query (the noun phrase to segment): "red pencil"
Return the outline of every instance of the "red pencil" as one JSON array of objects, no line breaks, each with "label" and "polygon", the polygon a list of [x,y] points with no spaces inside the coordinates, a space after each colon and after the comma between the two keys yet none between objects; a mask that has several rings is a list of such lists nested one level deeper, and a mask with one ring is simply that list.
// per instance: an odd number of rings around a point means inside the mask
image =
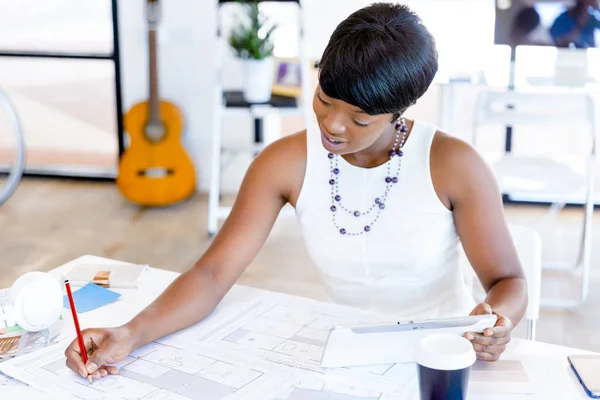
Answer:
[{"label": "red pencil", "polygon": [[74,301],[69,281],[65,279],[65,284],[72,314],[73,319],[75,326],[79,344],[81,354],[84,364],[87,364],[88,359],[82,334],[81,333]]}]

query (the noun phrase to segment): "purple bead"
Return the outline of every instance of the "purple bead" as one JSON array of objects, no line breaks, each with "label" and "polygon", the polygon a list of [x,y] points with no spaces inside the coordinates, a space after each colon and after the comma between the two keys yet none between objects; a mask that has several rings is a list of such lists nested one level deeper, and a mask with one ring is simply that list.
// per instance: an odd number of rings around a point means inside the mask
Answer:
[{"label": "purple bead", "polygon": [[379,207],[380,209],[384,209],[385,208],[385,204],[383,203],[379,203]]},{"label": "purple bead", "polygon": [[331,153],[329,153],[328,156],[329,159],[333,159],[334,157],[335,156]]},{"label": "purple bead", "polygon": [[385,180],[388,184],[389,183],[392,181],[392,178],[390,177],[386,177]]},{"label": "purple bead", "polygon": [[392,150],[389,152],[390,156],[392,156],[392,157],[396,155],[396,151]]},{"label": "purple bead", "polygon": [[342,229],[341,227],[340,232],[342,235],[346,234],[346,231],[343,227]]},{"label": "purple bead", "polygon": [[402,125],[399,123],[398,122],[395,126],[396,130],[399,130],[400,129]]},{"label": "purple bead", "polygon": [[329,182],[330,185],[334,185],[335,184],[335,180],[334,179],[330,179]]},{"label": "purple bead", "polygon": [[335,198],[335,200],[339,202],[340,200],[341,202],[341,196],[339,195],[337,195],[333,198]]},{"label": "purple bead", "polygon": [[402,150],[399,150],[397,153],[399,157],[402,157],[404,154]]},{"label": "purple bead", "polygon": [[408,127],[404,124],[403,124],[400,129],[401,132],[406,133],[408,131]]},{"label": "purple bead", "polygon": [[367,225],[367,226],[364,227],[364,231],[367,232],[369,232],[371,229],[371,227]]},{"label": "purple bead", "polygon": [[393,183],[397,183],[398,182],[398,178],[397,177],[393,177],[392,180]]},{"label": "purple bead", "polygon": [[337,175],[338,173],[339,175],[339,171],[340,172],[338,168],[334,168],[333,171],[333,173]]},{"label": "purple bead", "polygon": [[334,212],[337,210],[336,206],[332,205],[330,208],[331,211]]},{"label": "purple bead", "polygon": [[362,214],[358,211],[355,211],[354,214],[355,217],[358,217]]},{"label": "purple bead", "polygon": [[376,204],[380,204],[381,200],[378,198],[376,198],[375,201]]}]

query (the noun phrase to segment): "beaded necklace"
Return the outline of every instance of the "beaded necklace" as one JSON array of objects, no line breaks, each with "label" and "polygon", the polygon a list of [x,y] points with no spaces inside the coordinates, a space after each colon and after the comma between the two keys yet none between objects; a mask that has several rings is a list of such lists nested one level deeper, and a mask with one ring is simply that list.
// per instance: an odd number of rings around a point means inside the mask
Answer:
[{"label": "beaded necklace", "polygon": [[[342,235],[358,236],[370,232],[372,227],[379,218],[380,214],[385,207],[386,201],[391,188],[399,181],[399,175],[403,153],[402,149],[405,142],[408,129],[404,118],[401,118],[399,122],[395,125],[396,133],[394,143],[389,153],[389,159],[387,162],[387,174],[385,178],[386,184],[384,194],[374,199],[374,203],[365,211],[347,209],[342,203],[342,198],[339,194],[339,177],[341,172],[338,166],[339,156],[328,152],[328,156],[330,163],[330,178],[329,183],[331,187],[331,199],[332,203],[330,209],[334,225]],[[358,231],[349,232],[346,228],[339,226],[336,220],[336,216],[340,211],[345,212],[357,218],[364,216],[366,217],[375,212],[375,216]],[[398,164],[395,176],[391,176],[391,166],[392,162],[396,157],[398,160]]]}]

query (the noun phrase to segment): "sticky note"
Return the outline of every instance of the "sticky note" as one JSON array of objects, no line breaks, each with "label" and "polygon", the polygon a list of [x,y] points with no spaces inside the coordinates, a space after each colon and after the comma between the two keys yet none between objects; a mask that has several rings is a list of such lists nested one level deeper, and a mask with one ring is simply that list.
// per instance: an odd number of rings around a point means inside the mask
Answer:
[{"label": "sticky note", "polygon": [[[90,311],[113,302],[121,296],[121,294],[92,283],[88,283],[87,285],[73,292],[73,297],[76,311],[79,313]],[[64,307],[70,309],[70,303],[67,295],[65,295],[63,299]]]}]

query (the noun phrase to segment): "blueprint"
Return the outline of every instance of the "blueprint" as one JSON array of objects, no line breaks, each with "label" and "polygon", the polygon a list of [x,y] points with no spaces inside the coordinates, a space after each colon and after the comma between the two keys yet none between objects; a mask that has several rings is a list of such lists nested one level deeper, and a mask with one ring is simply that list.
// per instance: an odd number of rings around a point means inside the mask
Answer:
[{"label": "blueprint", "polygon": [[116,365],[120,370],[119,375],[111,375],[91,383],[66,368],[64,350],[69,343],[62,342],[0,364],[0,371],[51,395],[63,399],[141,399],[266,400],[388,400],[400,398],[408,400],[418,400],[417,370],[413,364],[384,365],[356,368],[322,369],[320,359],[330,328],[339,324],[384,321],[384,317],[361,311],[289,296],[270,293],[264,296],[253,296],[251,301],[238,301],[234,304],[221,308],[203,322],[147,345],[138,349]]},{"label": "blueprint", "polygon": [[231,359],[210,349],[198,347],[192,352],[157,343],[152,343],[136,350],[124,360],[116,364],[120,369],[119,375],[110,375],[91,383],[85,378],[79,376],[66,367],[64,354],[65,342],[1,364],[0,369],[6,373],[30,384],[39,389],[60,398],[111,399],[159,399],[163,400],[196,399],[216,400],[227,399],[257,399],[266,394],[280,391],[293,382],[293,377]]},{"label": "blueprint", "polygon": [[[383,390],[372,383],[352,382],[341,377],[322,375],[284,365],[277,368],[276,364],[229,356],[227,351],[198,346],[192,351],[186,351],[167,345],[154,342],[135,351],[124,360],[116,364],[120,369],[119,375],[110,375],[91,383],[73,372],[65,366],[64,347],[59,344],[15,359],[0,365],[0,369],[12,376],[29,383],[35,388],[61,399],[85,399],[102,400],[106,399],[217,400],[251,399],[296,400],[392,400],[395,390],[391,388]],[[418,399],[411,394],[402,398],[409,400]]]},{"label": "blueprint", "polygon": [[365,382],[340,381],[330,376],[320,378],[316,377],[308,377],[295,382],[284,390],[273,397],[269,397],[269,399],[278,400],[392,400],[396,399],[419,400],[419,395],[416,386],[410,390],[405,390],[400,387],[394,388],[388,388],[384,390],[376,385],[365,385]]},{"label": "blueprint", "polygon": [[0,372],[0,388],[4,386],[4,387],[11,386],[23,386],[23,387],[27,386],[27,385],[12,378]]},{"label": "blueprint", "polygon": [[220,319],[213,319],[210,333],[200,324],[161,339],[161,343],[185,343],[187,347],[192,347],[199,343],[208,343],[237,353],[244,353],[258,360],[264,360],[281,365],[291,365],[330,375],[339,375],[383,383],[411,387],[415,385],[416,370],[413,364],[378,365],[363,367],[325,369],[319,365],[330,329],[337,325],[364,323],[389,322],[391,317],[355,309],[281,294],[269,293],[260,300],[232,310],[229,314],[223,313]]},{"label": "blueprint", "polygon": [[372,314],[331,304],[327,304],[307,299],[271,293],[257,301],[222,312],[220,316],[212,320],[210,332],[200,323],[161,340],[166,342],[170,341],[200,343],[215,343],[237,351],[284,360],[290,360],[311,366],[318,366],[330,329],[337,325],[389,321],[389,317],[374,318]]}]

